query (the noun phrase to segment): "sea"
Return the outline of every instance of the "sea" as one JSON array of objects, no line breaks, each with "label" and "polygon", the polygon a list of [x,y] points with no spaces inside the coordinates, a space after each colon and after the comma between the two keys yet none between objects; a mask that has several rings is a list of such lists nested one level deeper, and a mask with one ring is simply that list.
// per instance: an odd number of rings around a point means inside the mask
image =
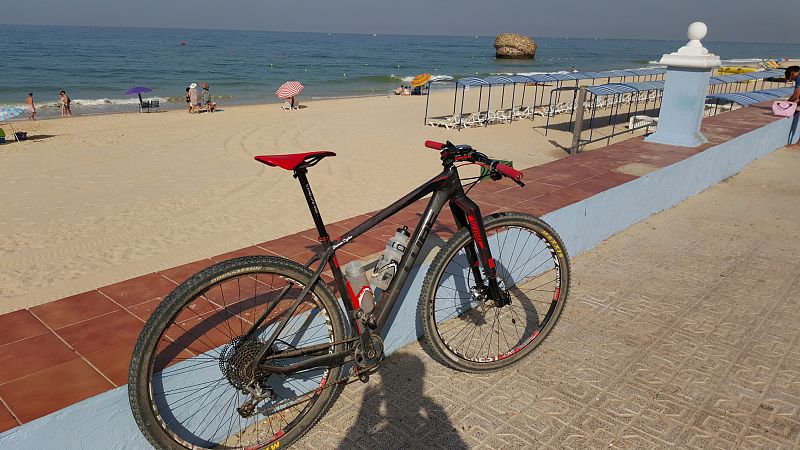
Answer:
[{"label": "sea", "polygon": [[[496,60],[493,46],[494,36],[423,36],[215,30],[0,25],[0,53],[3,57],[0,85],[0,106],[22,106],[29,92],[33,92],[40,116],[58,115],[59,91],[66,90],[72,100],[74,114],[99,114],[137,110],[138,98],[123,95],[129,87],[144,86],[152,89],[144,98],[160,100],[163,108],[183,108],[185,89],[192,82],[208,82],[213,96],[221,106],[278,102],[274,92],[284,81],[300,81],[305,87],[302,98],[315,99],[385,95],[424,71],[433,74],[433,90],[454,89],[452,80],[463,77],[569,71],[573,68],[583,71],[653,67],[662,54],[676,51],[685,41],[535,37],[538,49],[534,60]],[[703,44],[731,66],[768,59],[800,56],[798,45],[710,41]]]}]

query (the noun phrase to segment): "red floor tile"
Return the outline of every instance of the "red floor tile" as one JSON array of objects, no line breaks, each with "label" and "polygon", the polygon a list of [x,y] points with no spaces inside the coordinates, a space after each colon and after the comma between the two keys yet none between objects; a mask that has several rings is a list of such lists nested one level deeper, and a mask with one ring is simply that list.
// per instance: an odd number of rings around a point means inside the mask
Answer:
[{"label": "red floor tile", "polygon": [[515,203],[521,201],[528,200],[536,197],[559,189],[559,186],[543,183],[536,181],[529,182],[526,182],[524,188],[516,187],[503,190],[491,197],[483,197],[479,199],[493,203],[501,202],[506,203]]},{"label": "red floor tile", "polygon": [[23,339],[40,335],[49,332],[46,326],[44,325],[34,316],[27,310],[20,310],[10,313],[0,315],[0,345],[6,344]]},{"label": "red floor tile", "polygon": [[592,194],[576,189],[564,188],[563,189],[532,199],[538,202],[551,205],[558,209],[583,200],[591,196]]},{"label": "red floor tile", "polygon": [[637,176],[616,172],[608,172],[588,179],[581,182],[582,185],[593,185],[602,188],[601,191],[610,189],[638,178]]},{"label": "red floor tile", "polygon": [[77,354],[60,340],[54,333],[49,333],[14,342],[0,347],[0,384],[6,383],[70,360],[78,358]]},{"label": "red floor tile", "polygon": [[364,214],[347,219],[339,221],[334,224],[342,227],[346,230],[349,230],[372,217],[375,214],[370,213],[368,214]]},{"label": "red floor tile", "polygon": [[376,238],[365,235],[361,235],[344,245],[341,249],[351,254],[361,257],[366,257],[382,251],[387,243]]},{"label": "red floor tile", "polygon": [[216,262],[209,259],[202,260],[176,267],[158,272],[159,274],[176,283],[181,283],[196,273],[214,264]]},{"label": "red floor tile", "polygon": [[478,200],[474,200],[474,203],[479,207],[481,215],[486,215],[494,212],[506,210],[507,208],[500,199],[494,198],[492,199]]},{"label": "red floor tile", "polygon": [[533,200],[527,200],[516,204],[512,206],[513,210],[522,212],[533,215],[539,217],[551,212],[556,209],[556,208],[551,205]]},{"label": "red floor tile", "polygon": [[257,246],[251,246],[237,250],[212,257],[211,259],[216,262],[221,262],[230,259],[242,257],[247,256],[276,256],[276,254],[264,248]]},{"label": "red floor tile", "polygon": [[143,326],[143,322],[126,311],[121,310],[84,322],[57,330],[58,334],[70,345],[82,354],[94,352],[111,346],[127,339],[136,338],[139,334]]},{"label": "red floor tile", "polygon": [[397,228],[398,227],[406,226],[410,230],[416,229],[417,225],[418,225],[421,218],[421,214],[410,215],[410,214],[403,215],[399,215],[391,217],[384,222],[391,224]]},{"label": "red floor tile", "polygon": [[97,289],[123,306],[127,307],[165,296],[177,286],[175,283],[156,273],[153,273]]},{"label": "red floor tile", "polygon": [[6,431],[19,425],[17,421],[6,407],[0,404],[0,433]]},{"label": "red floor tile", "polygon": [[548,175],[535,180],[542,183],[559,186],[567,186],[577,182],[597,175],[601,173],[601,169],[597,169],[585,166],[577,166],[564,171],[554,172]]},{"label": "red floor tile", "polygon": [[[368,236],[377,239],[385,244],[396,232],[398,226],[392,223],[384,222],[384,224],[376,226],[364,234],[364,236]],[[413,230],[409,229],[409,233]]]},{"label": "red floor tile", "polygon": [[0,386],[0,395],[21,421],[25,423],[53,412],[75,403],[113,388],[114,386],[105,379],[82,359],[75,359]]},{"label": "red floor tile", "polygon": [[91,364],[108,378],[117,386],[121,386],[127,384],[128,380],[128,370],[133,349],[136,343],[136,339],[129,339],[99,351],[86,354],[85,357]]},{"label": "red floor tile", "polygon": [[312,249],[319,244],[312,240],[297,234],[294,234],[274,240],[258,244],[258,247],[266,249],[280,256],[291,258],[296,255]]},{"label": "red floor tile", "polygon": [[146,322],[158,306],[164,299],[155,299],[150,301],[143,303],[127,308],[128,312],[129,312],[141,320]]},{"label": "red floor tile", "polygon": [[400,211],[395,214],[387,219],[384,223],[403,224],[409,221],[418,222],[421,216],[422,211],[424,210],[424,206],[418,209],[410,207]]},{"label": "red floor tile", "polygon": [[341,270],[344,272],[344,269],[347,264],[353,261],[360,260],[364,257],[352,254],[347,251],[343,250],[337,250],[336,254],[337,256],[337,260],[340,265]]},{"label": "red floor tile", "polygon": [[109,313],[120,309],[120,307],[99,292],[94,290],[31,308],[30,311],[49,327],[55,329],[60,328]]}]

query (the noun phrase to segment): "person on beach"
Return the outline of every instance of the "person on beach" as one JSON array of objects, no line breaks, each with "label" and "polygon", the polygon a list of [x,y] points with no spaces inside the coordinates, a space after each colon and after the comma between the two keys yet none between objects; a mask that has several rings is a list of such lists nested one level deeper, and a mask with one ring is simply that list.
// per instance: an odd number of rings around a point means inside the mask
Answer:
[{"label": "person on beach", "polygon": [[216,103],[211,100],[211,96],[209,88],[209,84],[206,82],[202,82],[201,85],[202,89],[201,98],[202,105],[206,111],[211,113],[215,112],[216,107]]},{"label": "person on beach", "polygon": [[197,112],[199,109],[199,96],[197,90],[197,84],[192,82],[189,86],[190,112]]},{"label": "person on beach", "polygon": [[785,71],[785,77],[787,82],[792,83],[793,81],[795,89],[792,94],[787,101],[797,102],[800,98],[800,66],[789,66]]},{"label": "person on beach", "polygon": [[[791,102],[798,102],[800,99],[800,66],[795,65],[788,67],[785,71],[785,78],[788,83],[794,83],[794,89],[792,94],[787,100]],[[794,138],[798,126],[798,122],[800,119],[800,112],[796,112],[793,118],[792,131],[789,138],[791,144],[787,147],[796,148],[800,148],[800,141],[792,145],[791,142]]]},{"label": "person on beach", "polygon": [[188,87],[184,90],[186,91],[185,98],[186,104],[187,102],[188,112],[191,113],[192,111],[192,109],[190,95],[190,88]]},{"label": "person on beach", "polygon": [[33,93],[29,93],[28,97],[26,101],[27,104],[29,108],[30,113],[29,120],[36,120],[35,118],[36,114],[36,110],[33,99]]},{"label": "person on beach", "polygon": [[61,116],[72,116],[71,109],[71,100],[64,90],[60,91],[60,96]]}]

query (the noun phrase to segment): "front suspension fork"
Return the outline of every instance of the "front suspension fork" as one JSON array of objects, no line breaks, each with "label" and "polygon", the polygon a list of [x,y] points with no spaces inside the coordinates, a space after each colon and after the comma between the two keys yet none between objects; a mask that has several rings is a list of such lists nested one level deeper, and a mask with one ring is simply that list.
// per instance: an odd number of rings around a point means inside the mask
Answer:
[{"label": "front suspension fork", "polygon": [[[502,291],[498,282],[495,261],[492,257],[484,225],[479,207],[465,195],[456,197],[450,201],[450,207],[458,228],[468,227],[473,238],[474,245],[469,245],[465,248],[468,262],[472,271],[477,289],[488,294],[489,298],[493,300],[500,306],[508,303],[508,295]],[[485,269],[481,273],[481,266]]]}]

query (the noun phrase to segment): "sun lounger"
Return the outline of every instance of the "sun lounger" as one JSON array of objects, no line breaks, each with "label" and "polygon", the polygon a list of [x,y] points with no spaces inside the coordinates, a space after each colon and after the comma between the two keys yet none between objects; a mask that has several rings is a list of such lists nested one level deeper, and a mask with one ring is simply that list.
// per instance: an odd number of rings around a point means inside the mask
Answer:
[{"label": "sun lounger", "polygon": [[460,116],[458,114],[454,114],[454,115],[441,118],[433,118],[428,120],[428,125],[433,126],[439,126],[447,128],[445,129],[450,129],[459,126],[459,120]]},{"label": "sun lounger", "polygon": [[506,112],[502,110],[495,110],[493,111],[489,111],[487,115],[486,121],[490,124],[497,123],[505,123],[510,122],[510,119]]},{"label": "sun lounger", "polygon": [[484,125],[486,121],[486,119],[484,115],[480,113],[472,113],[465,118],[461,124],[464,127],[474,127]]},{"label": "sun lounger", "polygon": [[530,119],[533,115],[534,109],[532,106],[522,107],[523,106],[518,106],[513,108],[513,119],[520,118],[526,118]]},{"label": "sun lounger", "polygon": [[628,126],[629,129],[635,129],[644,128],[648,127],[653,128],[658,124],[658,117],[653,117],[641,115],[635,115],[630,118]]}]

